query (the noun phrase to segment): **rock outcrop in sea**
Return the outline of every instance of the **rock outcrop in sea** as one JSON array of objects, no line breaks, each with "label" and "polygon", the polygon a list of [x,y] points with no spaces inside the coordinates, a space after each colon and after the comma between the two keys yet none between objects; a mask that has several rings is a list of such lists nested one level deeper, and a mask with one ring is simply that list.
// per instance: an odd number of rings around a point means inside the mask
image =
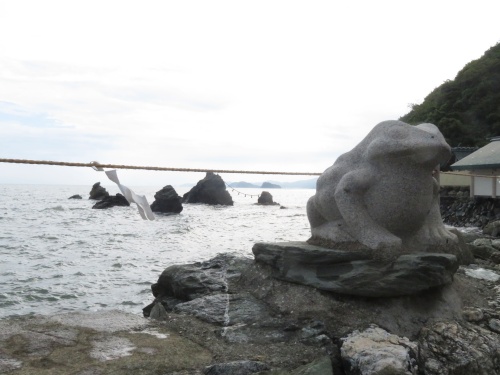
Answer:
[{"label": "rock outcrop in sea", "polygon": [[96,182],[92,187],[92,188],[89,194],[89,199],[96,200],[101,200],[105,198],[109,197],[109,193],[107,191],[104,187],[100,186],[100,182]]},{"label": "rock outcrop in sea", "polygon": [[102,199],[95,204],[94,203],[93,209],[106,209],[117,206],[130,206],[130,204],[127,200],[122,194],[118,193],[114,196],[109,196]]},{"label": "rock outcrop in sea", "polygon": [[167,185],[160,190],[156,192],[154,196],[155,200],[150,207],[153,212],[168,213],[180,213],[183,209],[182,205],[181,200],[182,199],[171,185]]},{"label": "rock outcrop in sea", "polygon": [[262,205],[278,205],[280,204],[273,201],[273,196],[267,191],[262,191],[258,198],[257,204]]},{"label": "rock outcrop in sea", "polygon": [[212,172],[207,172],[205,178],[201,180],[188,192],[183,195],[182,203],[203,203],[213,205],[233,205],[232,197],[226,189],[226,185],[220,176],[215,174]]}]

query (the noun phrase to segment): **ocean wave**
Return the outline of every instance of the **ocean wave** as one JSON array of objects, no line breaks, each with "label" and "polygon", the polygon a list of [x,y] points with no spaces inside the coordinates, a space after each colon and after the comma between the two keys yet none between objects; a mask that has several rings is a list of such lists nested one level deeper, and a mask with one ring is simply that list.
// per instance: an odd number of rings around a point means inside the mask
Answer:
[{"label": "ocean wave", "polygon": [[[19,189],[7,187],[4,190],[1,213],[7,212],[9,216],[3,216],[0,252],[4,268],[0,274],[0,284],[9,289],[8,298],[0,301],[10,301],[8,306],[0,306],[0,316],[34,313],[49,314],[63,311],[88,310],[115,307],[134,313],[142,314],[140,306],[150,297],[150,285],[155,283],[163,270],[171,265],[206,260],[222,252],[232,252],[251,258],[253,243],[308,238],[309,230],[305,213],[305,204],[311,192],[302,198],[298,192],[282,190],[276,200],[290,209],[283,210],[257,206],[253,200],[236,198],[233,207],[201,205],[185,205],[184,211],[178,215],[158,215],[157,220],[150,222],[141,220],[135,207],[115,208],[108,210],[93,210],[89,201],[68,201],[67,197],[80,192],[81,188],[34,186],[26,187],[26,193],[19,197]],[[150,197],[159,189],[150,188]],[[30,295],[31,300],[24,299],[24,295]],[[36,286],[41,290],[31,291]]]},{"label": "ocean wave", "polygon": [[45,211],[65,211],[65,208],[63,206],[59,205],[57,206],[52,207],[48,208],[45,208],[41,210],[42,212]]}]

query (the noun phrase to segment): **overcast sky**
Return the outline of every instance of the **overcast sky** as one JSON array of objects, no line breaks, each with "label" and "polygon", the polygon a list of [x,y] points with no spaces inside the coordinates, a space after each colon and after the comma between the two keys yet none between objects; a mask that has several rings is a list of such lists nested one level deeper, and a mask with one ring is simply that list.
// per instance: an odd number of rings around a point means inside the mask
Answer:
[{"label": "overcast sky", "polygon": [[[109,163],[166,167],[311,172],[321,172],[333,163],[339,155],[351,149],[379,122],[400,117],[409,111],[408,103],[421,103],[428,93],[448,79],[452,79],[467,62],[481,57],[486,50],[500,41],[500,1],[332,1],[207,1],[101,1],[0,0],[0,158]],[[0,183],[44,183],[90,185],[106,177],[88,168],[30,166],[0,163]],[[124,185],[174,185],[203,179],[204,173],[120,171],[119,176]],[[311,178],[306,176],[221,175],[227,181],[301,180]]]}]

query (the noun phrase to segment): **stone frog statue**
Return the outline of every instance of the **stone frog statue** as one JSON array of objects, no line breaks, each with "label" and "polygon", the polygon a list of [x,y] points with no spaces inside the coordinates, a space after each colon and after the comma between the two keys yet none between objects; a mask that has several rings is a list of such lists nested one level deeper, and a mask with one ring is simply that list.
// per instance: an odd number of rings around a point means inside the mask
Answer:
[{"label": "stone frog statue", "polygon": [[311,228],[311,237],[307,242],[320,246],[341,249],[368,250],[374,259],[388,261],[396,258],[403,253],[424,252],[453,252],[446,249],[450,246],[457,246],[457,236],[446,229],[441,219],[438,197],[439,185],[434,176],[439,165],[447,162],[451,155],[451,149],[436,126],[428,123],[413,126],[400,121],[385,121],[375,126],[372,130],[355,148],[339,157],[318,179],[316,194],[309,199],[307,206],[307,213]]}]

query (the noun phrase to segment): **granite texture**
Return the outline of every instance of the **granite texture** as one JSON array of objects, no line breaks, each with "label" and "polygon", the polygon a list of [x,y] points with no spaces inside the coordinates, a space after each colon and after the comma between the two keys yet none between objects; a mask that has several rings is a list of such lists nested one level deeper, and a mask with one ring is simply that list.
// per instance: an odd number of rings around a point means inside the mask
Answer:
[{"label": "granite texture", "polygon": [[310,243],[333,248],[363,248],[372,250],[375,258],[387,261],[395,259],[403,252],[442,252],[453,253],[453,247],[458,248],[456,235],[448,231],[443,224],[439,210],[438,183],[434,177],[434,172],[439,165],[447,162],[451,155],[450,147],[436,126],[426,123],[415,127],[400,121],[384,121],[374,127],[370,133],[352,150],[340,156],[318,179],[316,194],[308,200],[307,213],[311,228]]}]

